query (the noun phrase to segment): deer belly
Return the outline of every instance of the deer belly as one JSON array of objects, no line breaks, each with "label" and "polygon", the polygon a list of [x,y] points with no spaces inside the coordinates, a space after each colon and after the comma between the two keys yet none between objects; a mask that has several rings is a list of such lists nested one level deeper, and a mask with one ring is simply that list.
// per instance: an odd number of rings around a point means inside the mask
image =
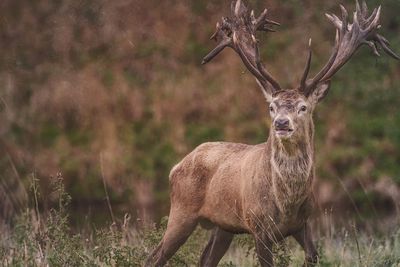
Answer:
[{"label": "deer belly", "polygon": [[241,209],[237,201],[231,201],[227,201],[222,198],[212,199],[208,198],[205,202],[199,213],[200,216],[203,220],[202,226],[206,228],[210,228],[210,224],[218,226],[227,231],[238,233],[249,232],[242,218]]}]

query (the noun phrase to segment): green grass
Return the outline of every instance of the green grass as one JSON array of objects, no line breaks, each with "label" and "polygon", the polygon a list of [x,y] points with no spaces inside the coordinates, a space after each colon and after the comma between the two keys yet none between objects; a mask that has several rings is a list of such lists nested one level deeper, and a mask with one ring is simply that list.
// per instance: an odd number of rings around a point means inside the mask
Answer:
[{"label": "green grass", "polygon": [[[68,207],[71,198],[65,191],[61,174],[53,178],[53,191],[52,196],[56,203],[52,209],[45,213],[41,212],[38,202],[41,198],[36,178],[32,178],[32,208],[28,208],[15,218],[11,224],[0,226],[0,266],[141,266],[148,255],[161,239],[166,227],[168,217],[163,218],[159,225],[144,229],[132,224],[129,215],[117,222],[112,223],[107,227],[99,228],[87,226],[82,229],[72,229],[69,222]],[[386,266],[391,267],[400,266],[400,232],[399,228],[390,230],[386,235],[379,234],[375,235],[359,232],[355,228],[336,230],[333,226],[325,232],[317,233],[319,237],[317,243],[320,256],[319,266]],[[220,266],[259,266],[255,252],[252,238],[248,235],[240,235],[235,238],[230,249],[221,261]],[[209,232],[198,228],[169,262],[169,266],[197,266],[198,260],[209,236]],[[303,252],[294,240],[290,238],[274,247],[275,262],[276,266],[301,266],[304,258]]]}]

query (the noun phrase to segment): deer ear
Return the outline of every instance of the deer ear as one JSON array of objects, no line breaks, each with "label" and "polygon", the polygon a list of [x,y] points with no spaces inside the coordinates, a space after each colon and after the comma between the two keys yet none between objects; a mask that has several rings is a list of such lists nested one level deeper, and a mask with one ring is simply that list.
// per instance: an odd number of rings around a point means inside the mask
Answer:
[{"label": "deer ear", "polygon": [[272,102],[272,89],[270,87],[269,83],[265,83],[267,84],[267,88],[266,88],[262,85],[258,79],[256,79],[257,83],[259,86],[267,102],[270,103]]},{"label": "deer ear", "polygon": [[323,99],[327,94],[329,90],[330,86],[330,80],[329,80],[318,84],[317,87],[312,93],[309,97],[311,101],[312,102],[316,104],[317,103]]}]

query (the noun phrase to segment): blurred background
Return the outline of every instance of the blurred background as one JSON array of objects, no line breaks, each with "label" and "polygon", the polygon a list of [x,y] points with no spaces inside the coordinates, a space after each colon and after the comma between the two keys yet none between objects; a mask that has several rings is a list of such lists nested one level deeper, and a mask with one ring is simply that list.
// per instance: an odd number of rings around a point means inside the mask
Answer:
[{"label": "blurred background", "polygon": [[[169,204],[168,174],[173,165],[202,142],[220,140],[253,144],[264,142],[268,136],[269,120],[266,103],[254,80],[233,51],[228,49],[206,66],[200,66],[201,58],[216,45],[209,39],[221,17],[229,14],[230,1],[171,0],[167,1],[107,0],[1,0],[0,5],[0,215],[6,221],[29,203],[32,179],[39,179],[41,192],[40,209],[46,211],[53,205],[54,199],[49,186],[58,172],[62,173],[67,191],[72,197],[70,209],[72,222],[78,225],[88,220],[96,224],[104,224],[111,220],[106,198],[108,192],[113,213],[117,219],[130,212],[140,225],[156,222],[168,213]],[[335,77],[329,95],[315,111],[316,175],[315,193],[318,200],[317,213],[329,213],[338,221],[349,216],[360,222],[395,223],[399,221],[400,187],[400,64],[386,55],[376,59],[368,48],[364,46]],[[267,6],[270,18],[283,24],[277,33],[260,35],[262,57],[271,72],[286,87],[297,86],[305,63],[308,40],[312,36],[314,56],[311,73],[316,73],[328,59],[334,38],[334,28],[324,16],[325,11],[339,13],[339,1],[248,0],[258,15]],[[382,34],[390,40],[394,50],[400,53],[400,0],[371,1],[367,1],[370,8],[382,4]],[[355,9],[354,1],[340,1],[351,11]]]}]

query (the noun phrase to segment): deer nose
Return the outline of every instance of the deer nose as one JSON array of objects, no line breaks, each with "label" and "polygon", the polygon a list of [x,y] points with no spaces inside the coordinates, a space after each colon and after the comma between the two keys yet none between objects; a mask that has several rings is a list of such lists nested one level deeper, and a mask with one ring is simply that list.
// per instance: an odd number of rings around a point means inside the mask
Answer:
[{"label": "deer nose", "polygon": [[274,123],[276,129],[288,129],[289,127],[289,119],[285,118],[278,118],[280,119],[276,119]]}]

